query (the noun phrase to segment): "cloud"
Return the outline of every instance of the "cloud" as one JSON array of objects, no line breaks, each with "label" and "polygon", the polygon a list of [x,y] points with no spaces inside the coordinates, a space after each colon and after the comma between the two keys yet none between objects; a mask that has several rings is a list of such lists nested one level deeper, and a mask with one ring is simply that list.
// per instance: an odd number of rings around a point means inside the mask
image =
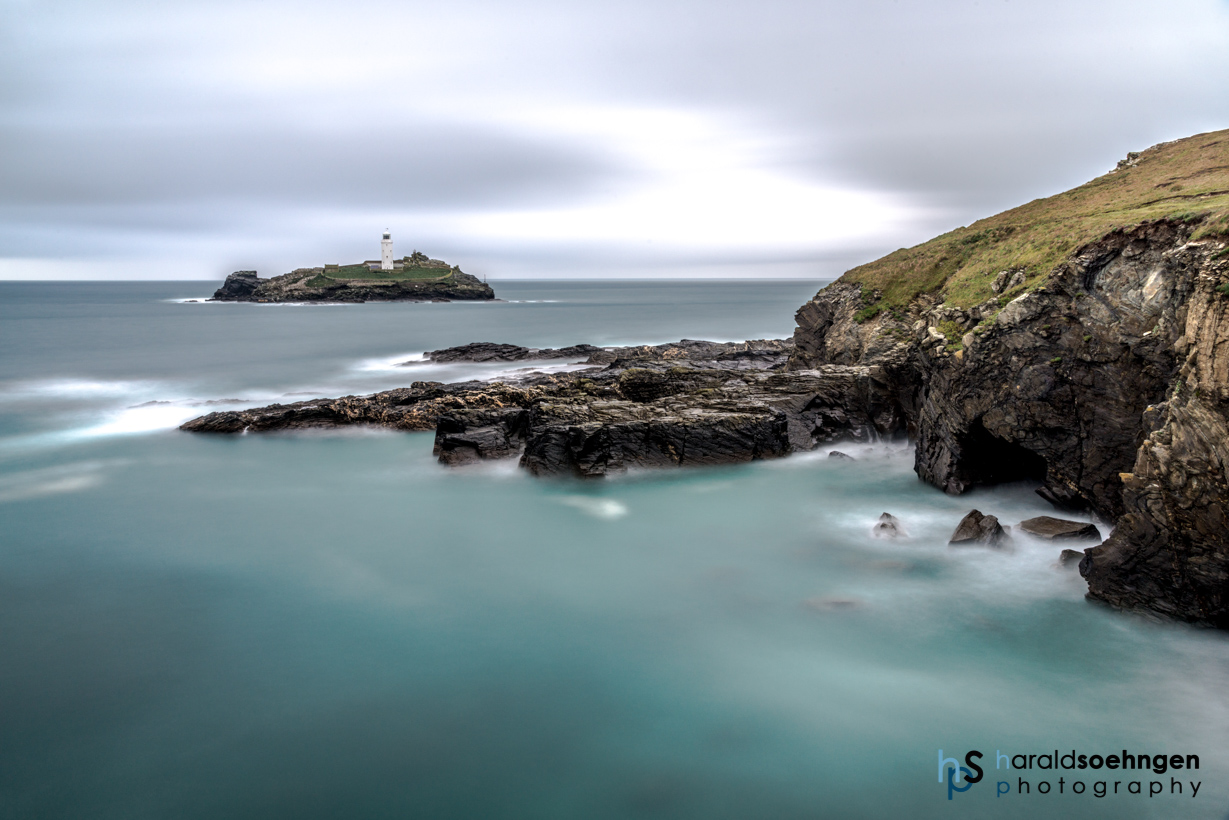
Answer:
[{"label": "cloud", "polygon": [[369,255],[372,236],[387,226],[412,245],[495,275],[533,263],[581,274],[632,263],[661,270],[719,264],[789,266],[804,274],[831,260],[867,258],[1102,173],[1125,151],[1229,124],[1229,102],[1220,79],[1229,74],[1229,6],[1214,0],[1177,0],[1169,4],[1020,2],[864,3],[678,1],[608,3],[380,2],[40,3],[7,0],[0,16],[0,257],[50,260],[179,259],[182,272],[257,266],[269,271]]}]

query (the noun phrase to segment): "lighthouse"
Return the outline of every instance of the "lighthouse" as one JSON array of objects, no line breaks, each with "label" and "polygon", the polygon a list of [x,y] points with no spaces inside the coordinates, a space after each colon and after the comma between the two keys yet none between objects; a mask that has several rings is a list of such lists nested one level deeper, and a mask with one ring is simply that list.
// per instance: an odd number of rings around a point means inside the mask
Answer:
[{"label": "lighthouse", "polygon": [[393,244],[391,238],[391,233],[385,230],[381,242],[381,270],[390,271],[394,269]]}]

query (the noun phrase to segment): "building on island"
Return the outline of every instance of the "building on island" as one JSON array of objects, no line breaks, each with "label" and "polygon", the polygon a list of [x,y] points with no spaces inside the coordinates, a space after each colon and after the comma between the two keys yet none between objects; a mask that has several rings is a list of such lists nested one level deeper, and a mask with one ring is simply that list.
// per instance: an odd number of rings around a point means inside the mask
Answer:
[{"label": "building on island", "polygon": [[390,231],[384,231],[381,243],[381,261],[380,266],[382,270],[390,271],[394,269],[393,244]]}]

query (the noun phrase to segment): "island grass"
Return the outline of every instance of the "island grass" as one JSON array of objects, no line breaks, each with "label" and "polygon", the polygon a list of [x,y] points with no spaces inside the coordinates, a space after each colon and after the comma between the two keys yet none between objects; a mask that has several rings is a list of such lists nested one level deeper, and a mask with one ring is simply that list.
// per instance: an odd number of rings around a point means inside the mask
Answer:
[{"label": "island grass", "polygon": [[1229,130],[1195,136],[1155,147],[1135,155],[1130,164],[1062,194],[1034,201],[957,229],[915,247],[902,249],[845,273],[841,280],[863,285],[863,307],[856,317],[863,322],[884,310],[901,309],[922,293],[942,293],[947,303],[966,308],[996,297],[990,286],[998,272],[1024,270],[1026,285],[1006,295],[1015,295],[1039,284],[1055,265],[1083,245],[1119,228],[1163,218],[1201,222],[1193,237],[1229,236]]},{"label": "island grass", "polygon": [[341,265],[336,272],[328,271],[322,275],[327,279],[339,281],[365,280],[370,281],[413,281],[442,280],[451,277],[452,270],[446,267],[413,265],[390,271],[377,269],[373,270],[364,265]]}]

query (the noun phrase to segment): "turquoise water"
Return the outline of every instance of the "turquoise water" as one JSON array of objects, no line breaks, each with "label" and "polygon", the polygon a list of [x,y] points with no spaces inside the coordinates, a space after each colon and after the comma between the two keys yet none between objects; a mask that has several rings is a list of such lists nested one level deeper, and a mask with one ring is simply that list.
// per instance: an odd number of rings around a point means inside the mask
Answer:
[{"label": "turquoise water", "polygon": [[[1223,634],[1116,613],[1085,601],[1078,573],[1056,567],[1055,547],[1021,538],[1010,551],[947,548],[946,536],[973,505],[1010,523],[1051,511],[1025,486],[1004,486],[954,500],[915,480],[906,446],[845,447],[858,461],[828,460],[825,452],[730,468],[639,473],[601,482],[531,480],[506,463],[449,471],[431,460],[431,435],[364,431],[214,438],[177,433],[178,421],[216,407],[381,389],[414,379],[495,376],[500,367],[397,365],[428,349],[483,339],[539,346],[784,336],[817,283],[498,283],[506,304],[301,307],[177,303],[209,292],[205,284],[0,285],[0,764],[0,818],[514,817],[533,818],[1225,817],[1228,812],[1229,642]],[[1090,774],[1085,795],[1015,795],[1016,779],[1058,781],[1048,773],[994,771],[995,751],[1110,753],[1127,750],[1201,755],[1199,795],[1170,796],[1171,774],[1142,776],[1144,794],[1095,797]],[[937,749],[952,757],[980,749],[986,779],[950,800],[937,779]],[[893,542],[870,538],[870,526],[885,509],[902,519],[911,537]],[[1146,795],[1152,779],[1164,782],[1165,795]]]}]

